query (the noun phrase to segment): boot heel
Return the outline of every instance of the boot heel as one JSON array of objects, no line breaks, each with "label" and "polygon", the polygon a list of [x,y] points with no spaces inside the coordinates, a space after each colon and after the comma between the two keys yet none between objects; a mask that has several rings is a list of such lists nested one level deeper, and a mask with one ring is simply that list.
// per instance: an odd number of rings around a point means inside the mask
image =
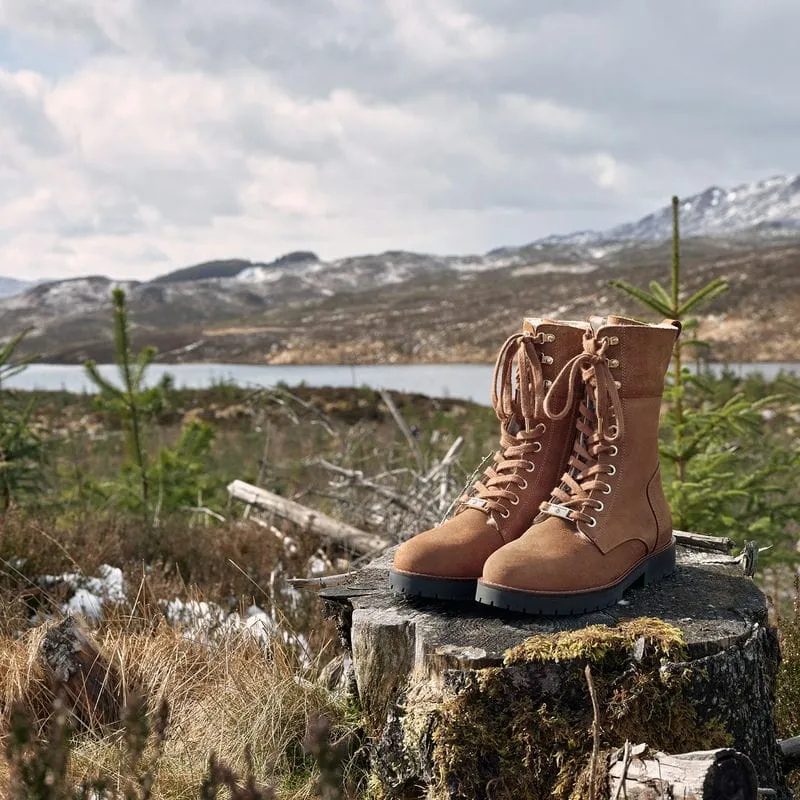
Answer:
[{"label": "boot heel", "polygon": [[665,550],[649,559],[646,564],[643,576],[643,583],[646,584],[658,581],[670,575],[675,571],[676,561],[676,551],[675,540],[673,539],[672,544]]}]

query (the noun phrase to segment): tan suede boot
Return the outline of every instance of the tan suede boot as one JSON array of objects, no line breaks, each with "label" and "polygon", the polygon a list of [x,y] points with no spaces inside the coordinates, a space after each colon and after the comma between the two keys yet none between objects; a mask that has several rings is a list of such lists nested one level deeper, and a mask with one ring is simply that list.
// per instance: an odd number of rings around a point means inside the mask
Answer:
[{"label": "tan suede boot", "polygon": [[[462,497],[454,516],[439,526],[419,534],[401,545],[395,556],[389,582],[393,590],[407,596],[472,600],[485,561],[496,550],[520,536],[529,526],[566,466],[572,443],[577,403],[573,402],[574,410],[567,407],[559,420],[549,420],[544,411],[544,399],[549,386],[563,366],[581,351],[581,341],[589,326],[585,323],[526,319],[521,332],[510,337],[499,352],[493,376],[492,401],[501,424],[500,448],[481,479]],[[550,389],[553,399],[568,405],[568,387],[563,385]]]},{"label": "tan suede boot", "polygon": [[[544,408],[554,420],[571,415],[569,400],[578,385],[582,396],[569,468],[531,527],[519,538],[487,559],[475,597],[480,603],[527,613],[555,615],[584,613],[614,604],[632,584],[656,580],[674,571],[675,556],[670,512],[661,484],[658,449],[659,410],[665,375],[680,327],[677,322],[648,325],[618,317],[611,317],[583,339],[583,352],[572,359],[555,379]],[[561,400],[565,386],[568,390],[566,404]]]}]

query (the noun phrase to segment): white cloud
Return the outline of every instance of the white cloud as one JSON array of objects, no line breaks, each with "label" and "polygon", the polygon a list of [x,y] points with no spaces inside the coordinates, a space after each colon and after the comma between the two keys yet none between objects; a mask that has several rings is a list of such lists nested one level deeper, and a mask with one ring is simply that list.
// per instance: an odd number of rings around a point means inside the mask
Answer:
[{"label": "white cloud", "polygon": [[238,256],[267,259],[291,249],[312,248],[326,258],[390,247],[465,253],[530,240],[548,233],[609,225],[652,210],[670,195],[797,169],[795,135],[800,119],[792,78],[800,64],[792,32],[800,21],[800,11],[790,0],[742,3],[700,5],[683,0],[666,7],[625,0],[600,5],[579,0],[569,6],[547,0],[533,6],[520,0],[443,0],[434,4],[418,0],[155,0],[0,0],[0,274],[35,277],[90,273],[145,277],[202,259]]}]

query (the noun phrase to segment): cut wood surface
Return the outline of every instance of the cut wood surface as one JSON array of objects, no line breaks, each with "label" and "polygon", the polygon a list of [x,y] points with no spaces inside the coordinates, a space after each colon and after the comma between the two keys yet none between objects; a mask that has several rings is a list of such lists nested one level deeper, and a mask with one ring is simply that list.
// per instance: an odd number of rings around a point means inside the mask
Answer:
[{"label": "cut wood surface", "polygon": [[364,531],[337,520],[321,512],[307,507],[281,496],[239,480],[235,480],[226,487],[230,497],[263,510],[289,521],[314,534],[334,542],[357,554],[364,554],[383,550],[390,546],[390,542],[382,537]]},{"label": "cut wood surface", "polygon": [[666,798],[685,800],[758,800],[758,782],[753,764],[746,755],[728,748],[675,755],[649,751],[646,745],[638,745],[618,755],[609,766],[609,795],[612,799],[625,797],[629,800],[662,800]]},{"label": "cut wood surface", "polygon": [[[775,788],[778,797],[788,798],[783,779],[781,754],[776,741],[772,704],[779,654],[776,634],[768,623],[766,598],[732,556],[726,556],[727,542],[688,535],[682,538],[696,546],[678,546],[678,567],[674,575],[654,585],[629,591],[621,603],[602,611],[571,617],[536,617],[500,612],[476,604],[401,599],[391,593],[387,578],[395,550],[391,549],[346,578],[341,585],[323,588],[320,593],[338,619],[341,638],[352,656],[352,666],[360,703],[380,742],[374,760],[389,797],[398,796],[412,784],[432,786],[436,769],[431,760],[436,713],[426,722],[415,721],[414,730],[428,731],[409,740],[408,714],[437,706],[443,698],[456,698],[475,676],[499,667],[519,691],[545,696],[555,703],[563,690],[561,664],[516,665],[508,669],[503,657],[535,635],[577,631],[596,624],[615,628],[642,618],[659,618],[679,631],[685,644],[685,659],[663,664],[661,670],[687,682],[687,692],[697,707],[700,720],[720,720],[734,749],[748,755],[754,763],[760,786]],[[460,800],[467,797],[453,780],[445,796]],[[713,746],[716,742],[699,741],[689,748]],[[604,742],[604,746],[620,746],[622,742]],[[494,787],[494,797],[504,796]]]}]

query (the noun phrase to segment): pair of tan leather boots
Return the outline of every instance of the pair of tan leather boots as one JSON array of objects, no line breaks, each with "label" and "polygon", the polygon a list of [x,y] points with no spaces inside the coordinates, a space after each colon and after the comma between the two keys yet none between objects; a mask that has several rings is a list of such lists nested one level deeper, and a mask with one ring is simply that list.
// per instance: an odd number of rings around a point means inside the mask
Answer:
[{"label": "pair of tan leather boots", "polygon": [[521,332],[511,336],[500,349],[493,375],[492,401],[501,423],[500,447],[491,466],[460,500],[455,514],[441,525],[412,537],[398,548],[390,575],[392,590],[405,596],[477,601],[490,606],[534,614],[558,615],[583,613],[615,604],[631,585],[655,581],[674,571],[675,554],[670,511],[661,484],[658,449],[659,412],[664,380],[681,323],[669,320],[653,326],[611,315],[582,322],[526,319]]}]

